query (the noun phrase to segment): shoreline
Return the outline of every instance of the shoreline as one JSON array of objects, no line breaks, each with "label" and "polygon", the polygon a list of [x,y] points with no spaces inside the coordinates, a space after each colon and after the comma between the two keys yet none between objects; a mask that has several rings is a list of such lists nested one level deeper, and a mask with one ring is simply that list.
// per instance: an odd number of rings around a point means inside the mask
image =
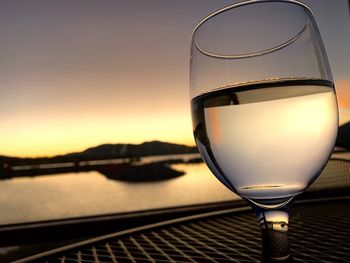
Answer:
[{"label": "shoreline", "polygon": [[76,173],[92,171],[96,171],[107,177],[109,179],[130,182],[140,182],[165,180],[177,177],[185,174],[184,172],[176,170],[170,167],[171,164],[180,164],[201,163],[202,159],[194,154],[188,154],[187,159],[182,155],[183,159],[176,155],[159,157],[154,160],[147,160],[143,161],[139,159],[116,159],[101,161],[80,162],[60,163],[46,164],[39,166],[24,166],[6,167],[2,169],[2,175],[0,180],[22,177],[33,177],[51,175],[69,173]]}]

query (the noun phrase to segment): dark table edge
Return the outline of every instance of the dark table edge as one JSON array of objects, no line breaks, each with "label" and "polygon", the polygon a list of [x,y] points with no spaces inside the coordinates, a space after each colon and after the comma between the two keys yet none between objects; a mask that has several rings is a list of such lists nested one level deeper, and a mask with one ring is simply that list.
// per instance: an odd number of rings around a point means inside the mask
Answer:
[{"label": "dark table edge", "polygon": [[[241,213],[250,211],[253,209],[248,205],[245,206],[227,209],[223,209],[218,211],[214,211],[187,216],[168,220],[137,227],[108,234],[86,240],[54,249],[31,256],[21,259],[15,261],[12,263],[24,263],[29,262],[47,257],[55,254],[60,253],[83,246],[91,244],[96,242],[100,242],[106,240],[138,232],[181,223],[187,222],[200,219],[204,219],[217,216],[222,216],[234,213]],[[300,204],[304,204],[321,203],[339,201],[350,200],[350,196],[346,195],[347,196],[323,197],[310,199],[296,200],[296,205]]]}]

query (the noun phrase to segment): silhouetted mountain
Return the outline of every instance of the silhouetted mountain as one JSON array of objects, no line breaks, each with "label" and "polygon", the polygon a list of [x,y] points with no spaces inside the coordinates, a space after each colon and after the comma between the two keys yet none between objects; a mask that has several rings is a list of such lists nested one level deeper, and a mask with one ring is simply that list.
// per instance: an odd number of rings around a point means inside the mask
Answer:
[{"label": "silhouetted mountain", "polygon": [[133,158],[156,155],[170,155],[177,154],[196,153],[197,151],[196,147],[192,147],[188,146],[157,141],[153,141],[149,142],[145,142],[141,144],[105,144],[90,148],[87,149],[81,152],[71,153],[59,156],[39,158],[21,158],[4,156],[0,156],[0,165],[6,163],[12,165],[25,165],[49,163],[82,161],[106,159]]},{"label": "silhouetted mountain", "polygon": [[70,157],[87,159],[122,158],[134,158],[155,155],[181,154],[189,153],[193,153],[197,152],[196,147],[190,147],[188,146],[156,141],[150,142],[145,142],[141,144],[105,144],[90,148],[82,152],[78,153],[74,153],[65,155],[65,156]]},{"label": "silhouetted mountain", "polygon": [[343,147],[349,149],[350,149],[350,122],[347,123],[339,127],[338,132],[338,134],[336,142],[336,146]]}]

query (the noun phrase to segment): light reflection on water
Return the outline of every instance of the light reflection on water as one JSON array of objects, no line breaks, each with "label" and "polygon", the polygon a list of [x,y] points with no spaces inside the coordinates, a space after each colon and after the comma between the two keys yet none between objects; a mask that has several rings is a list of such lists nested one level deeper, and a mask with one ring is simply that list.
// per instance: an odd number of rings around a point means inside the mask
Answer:
[{"label": "light reflection on water", "polygon": [[187,172],[184,176],[164,181],[144,183],[129,183],[111,180],[94,171],[88,172],[60,174],[45,176],[17,178],[0,181],[0,224],[5,224],[75,217],[141,210],[194,204],[210,202],[233,200],[239,198],[228,190],[212,175],[204,164],[181,164],[171,165],[175,169]]}]

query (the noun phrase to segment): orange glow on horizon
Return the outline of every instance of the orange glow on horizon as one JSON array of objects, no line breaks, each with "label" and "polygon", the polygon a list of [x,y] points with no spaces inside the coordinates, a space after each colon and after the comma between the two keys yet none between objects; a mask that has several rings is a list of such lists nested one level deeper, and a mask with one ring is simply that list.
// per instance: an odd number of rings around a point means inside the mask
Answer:
[{"label": "orange glow on horizon", "polygon": [[192,146],[194,145],[190,117],[182,114],[174,115],[166,116],[146,116],[139,118],[128,116],[114,119],[110,116],[102,117],[97,116],[86,119],[71,118],[51,120],[34,116],[19,120],[6,120],[7,124],[3,126],[0,139],[1,149],[0,155],[19,157],[47,157],[63,154],[82,151],[90,147],[108,143],[127,143],[138,144],[147,141],[151,141],[155,140]]},{"label": "orange glow on horizon", "polygon": [[336,88],[339,111],[339,124],[342,125],[350,121],[350,81],[346,79],[345,79],[338,81],[336,84]]},{"label": "orange glow on horizon", "polygon": [[345,108],[350,109],[350,81],[348,80],[340,80],[337,84],[336,88],[337,94],[338,104],[339,108]]}]

